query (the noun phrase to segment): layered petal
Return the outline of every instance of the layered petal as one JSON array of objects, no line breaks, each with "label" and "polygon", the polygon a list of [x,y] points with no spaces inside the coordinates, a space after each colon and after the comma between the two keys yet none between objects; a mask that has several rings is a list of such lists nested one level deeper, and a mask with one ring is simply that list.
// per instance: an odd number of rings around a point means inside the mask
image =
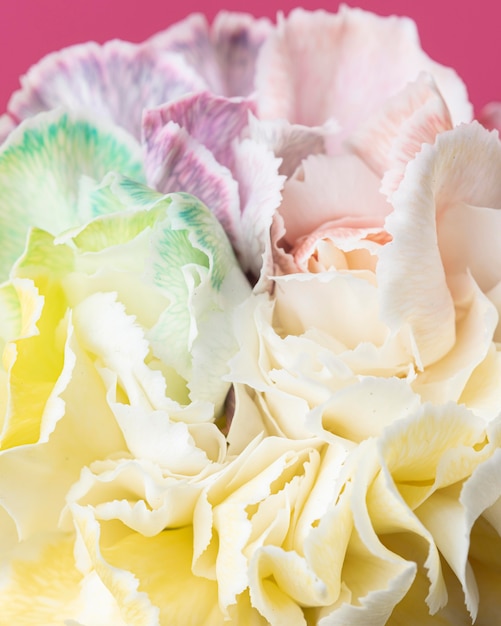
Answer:
[{"label": "layered petal", "polygon": [[19,122],[40,112],[62,107],[75,111],[86,110],[98,118],[113,122],[140,139],[142,111],[146,108],[150,108],[189,92],[206,88],[206,83],[186,62],[180,54],[159,53],[155,46],[146,42],[140,45],[114,40],[100,46],[94,42],[73,46],[51,54],[32,67],[21,79],[22,88],[13,94],[8,104],[8,113],[15,122]]},{"label": "layered petal", "polygon": [[[402,89],[406,83],[416,79],[420,71],[428,71],[433,75],[451,111],[454,123],[470,120],[473,113],[467,99],[464,86],[454,71],[433,62],[421,50],[414,23],[404,18],[382,18],[363,11],[342,6],[336,15],[320,11],[312,12],[297,9],[279,23],[277,30],[266,43],[259,58],[257,77],[259,113],[263,118],[285,118],[292,122],[313,126],[322,124],[332,117],[340,123],[343,131],[328,145],[331,151],[339,149],[340,142],[388,98]],[[385,68],[383,82],[380,69]]]},{"label": "layered petal", "polygon": [[[2,233],[0,259],[1,276],[5,279],[12,264],[23,250],[28,228],[34,226],[56,234],[65,229],[81,225],[93,216],[79,202],[79,193],[82,177],[89,177],[99,181],[110,169],[136,180],[143,181],[143,167],[140,147],[132,137],[112,124],[98,123],[85,116],[62,111],[55,111],[41,114],[26,122],[10,134],[0,151],[0,221]],[[102,206],[100,211],[106,211],[108,207]]]}]

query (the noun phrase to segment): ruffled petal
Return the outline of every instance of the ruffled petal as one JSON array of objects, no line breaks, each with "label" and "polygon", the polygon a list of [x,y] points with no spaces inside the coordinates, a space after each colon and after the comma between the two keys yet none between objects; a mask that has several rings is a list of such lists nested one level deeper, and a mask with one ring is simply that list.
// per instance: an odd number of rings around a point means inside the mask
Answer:
[{"label": "ruffled petal", "polygon": [[[321,125],[332,117],[340,123],[342,131],[330,145],[329,150],[335,150],[352,131],[389,97],[401,90],[406,83],[416,79],[420,71],[429,71],[435,79],[451,112],[454,123],[471,120],[472,112],[463,83],[453,71],[431,61],[420,49],[415,24],[406,18],[382,18],[363,11],[342,6],[336,15],[320,11],[309,13],[298,8],[278,25],[277,30],[266,43],[259,58],[257,74],[259,115],[264,118],[285,118],[292,122],[312,126]],[[380,67],[386,68],[382,82]]]},{"label": "ruffled petal", "polygon": [[221,12],[217,15],[211,28],[203,14],[193,14],[164,31],[153,36],[149,41],[161,51],[171,51],[181,54],[186,61],[205,81],[213,93],[230,97],[250,95],[254,89],[254,77],[256,60],[259,50],[272,28],[270,21],[264,18],[256,19],[245,13]]},{"label": "ruffled petal", "polygon": [[[501,144],[496,134],[487,131],[475,122],[438,135],[434,145],[425,145],[415,159],[408,164],[403,181],[391,198],[395,211],[387,218],[386,227],[394,240],[381,250],[377,271],[383,299],[382,313],[389,326],[395,329],[405,323],[410,324],[424,365],[428,365],[446,354],[455,343],[455,315],[453,299],[447,277],[470,272],[483,291],[499,282],[496,259],[498,247],[494,242],[492,231],[501,203],[501,195],[496,173],[501,163]],[[473,215],[478,216],[478,222],[472,223]]]},{"label": "ruffled petal", "polygon": [[388,197],[397,188],[404,174],[405,166],[421,149],[423,143],[433,144],[438,133],[452,129],[452,123],[449,111],[431,76],[421,73],[417,80],[409,84],[399,93],[385,102],[382,109],[378,111],[356,131],[349,141],[350,146],[373,170],[383,180],[381,190]]},{"label": "ruffled petal", "polygon": [[190,136],[187,131],[174,122],[169,122],[149,141],[145,161],[148,183],[153,187],[164,193],[183,191],[192,194],[201,200],[214,214],[230,238],[235,241],[240,215],[240,203],[237,184],[229,169],[218,163],[208,149]]},{"label": "ruffled petal", "polygon": [[239,221],[237,234],[235,240],[240,263],[244,271],[248,272],[255,277],[263,276],[263,282],[267,280],[266,269],[263,259],[268,245],[273,217],[281,201],[281,192],[284,182],[284,176],[279,174],[279,168],[280,160],[265,146],[251,139],[246,139],[234,145],[234,175],[239,187],[241,217]]},{"label": "ruffled petal", "polygon": [[330,157],[323,155],[314,155],[305,159],[300,167],[284,186],[283,199],[280,211],[284,221],[286,242],[293,246],[299,238],[309,234],[327,222],[331,223],[336,222],[338,226],[360,228],[377,226],[382,228],[385,217],[392,208],[383,195],[379,193],[380,180],[355,156]]},{"label": "ruffled petal", "polygon": [[81,213],[78,201],[80,181],[83,175],[99,180],[110,170],[115,170],[136,180],[143,180],[142,154],[139,145],[128,133],[111,124],[97,123],[73,113],[55,111],[41,114],[27,121],[11,134],[0,150],[0,229],[2,233],[0,257],[0,271],[3,278],[7,276],[11,265],[23,250],[28,226],[35,226],[56,234],[66,229],[80,225],[89,219],[90,215]]},{"label": "ruffled petal", "polygon": [[120,125],[136,137],[140,138],[142,111],[194,90],[205,89],[206,83],[186,63],[180,55],[159,53],[155,46],[147,43],[139,45],[117,40],[101,45],[92,42],[70,47],[51,54],[35,65],[21,79],[22,88],[14,93],[8,104],[8,112],[18,122],[43,111],[61,107],[77,111],[87,110],[96,116]]},{"label": "ruffled petal", "polygon": [[231,169],[233,161],[232,144],[234,140],[240,138],[244,129],[248,125],[249,113],[254,112],[254,104],[249,100],[235,98],[231,99],[215,96],[209,92],[205,91],[200,93],[191,94],[158,108],[146,111],[143,120],[143,135],[148,149],[155,141],[155,137],[168,122],[174,122],[184,129],[192,138],[207,148],[218,162]]}]

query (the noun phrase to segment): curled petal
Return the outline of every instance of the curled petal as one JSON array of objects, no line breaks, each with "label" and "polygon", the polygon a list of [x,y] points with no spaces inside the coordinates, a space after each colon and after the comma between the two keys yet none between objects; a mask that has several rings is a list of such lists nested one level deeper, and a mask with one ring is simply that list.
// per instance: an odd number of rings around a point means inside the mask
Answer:
[{"label": "curled petal", "polygon": [[381,191],[388,196],[397,188],[403,176],[407,164],[421,149],[423,143],[433,144],[438,133],[451,129],[452,125],[449,111],[431,76],[421,73],[417,80],[409,84],[399,93],[385,102],[381,110],[377,112],[350,138],[349,143],[352,148],[373,170],[383,181]]},{"label": "curled petal", "polygon": [[413,331],[423,364],[430,364],[446,354],[455,343],[455,309],[447,277],[470,272],[481,289],[485,291],[499,282],[497,257],[499,253],[494,225],[501,214],[497,209],[501,206],[501,194],[496,172],[501,165],[501,143],[495,133],[490,133],[476,122],[439,134],[434,145],[425,145],[415,159],[408,164],[403,181],[391,198],[395,211],[387,218],[386,228],[394,240],[381,250],[377,271],[383,299],[382,313],[389,326],[394,329],[407,322]]},{"label": "curled petal", "polygon": [[353,155],[334,157],[323,155],[312,155],[303,161],[301,166],[285,184],[283,194],[283,202],[280,208],[280,213],[283,217],[285,230],[285,241],[290,245],[294,245],[299,238],[328,223],[336,223],[341,227],[351,227],[362,228],[383,226],[385,216],[389,213],[391,207],[379,190],[380,181],[363,162]]}]

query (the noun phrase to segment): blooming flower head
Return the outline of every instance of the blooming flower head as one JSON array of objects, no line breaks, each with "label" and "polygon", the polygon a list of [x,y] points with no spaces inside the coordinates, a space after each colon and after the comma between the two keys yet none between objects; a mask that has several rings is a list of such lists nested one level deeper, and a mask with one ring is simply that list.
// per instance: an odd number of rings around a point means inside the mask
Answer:
[{"label": "blooming flower head", "polygon": [[495,103],[474,123],[465,87],[455,72],[432,61],[421,49],[413,22],[404,18],[384,18],[343,6],[337,14],[296,10],[275,24],[240,14],[220,13],[212,25],[196,14],[142,43],[83,44],[50,55],[29,71],[0,121],[0,339],[3,357],[0,375],[0,511],[1,623],[136,626],[248,624],[259,626],[306,625],[493,624],[497,618],[501,563],[501,399],[499,227],[501,147]]}]

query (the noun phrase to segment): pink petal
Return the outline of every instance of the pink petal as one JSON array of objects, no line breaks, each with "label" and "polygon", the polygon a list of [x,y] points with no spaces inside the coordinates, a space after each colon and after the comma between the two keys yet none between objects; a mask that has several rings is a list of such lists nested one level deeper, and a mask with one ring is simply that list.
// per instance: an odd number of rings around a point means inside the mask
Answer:
[{"label": "pink petal", "polygon": [[349,141],[351,147],[373,170],[379,177],[383,178],[382,192],[389,196],[397,187],[403,176],[406,164],[419,152],[424,143],[434,143],[437,134],[452,128],[452,122],[446,105],[431,76],[422,72],[415,82],[410,83],[400,92],[387,100],[383,107],[374,114],[352,136]]},{"label": "pink petal", "polygon": [[148,184],[164,193],[182,191],[195,195],[213,212],[234,244],[238,228],[237,226],[240,216],[238,187],[229,170],[217,162],[209,150],[189,135],[189,133],[174,122],[169,122],[150,137],[145,158],[145,167]]},{"label": "pink petal", "polygon": [[340,219],[339,226],[372,227],[376,226],[382,228],[384,219],[392,208],[379,191],[380,181],[358,158],[352,155],[333,157],[322,155],[313,155],[304,160],[301,168],[284,184],[283,201],[280,211],[283,218],[286,233],[285,241],[292,246],[299,238],[309,234],[325,223]]},{"label": "pink petal", "polygon": [[272,28],[268,19],[257,20],[248,14],[221,12],[216,17],[211,28],[202,14],[194,14],[163,32],[149,39],[159,49],[177,52],[183,55],[187,62],[206,82],[212,92],[230,97],[250,95],[254,89],[255,64],[259,50]]},{"label": "pink petal", "polygon": [[356,9],[351,9],[343,5],[337,14],[329,14],[323,11],[309,12],[299,9],[292,11],[288,18],[282,21],[263,47],[258,62],[256,82],[260,117],[267,118],[285,118],[292,122],[309,126],[320,125],[332,118],[338,120],[344,130],[329,148],[330,152],[338,150],[343,139],[349,136],[351,132],[389,97],[400,91],[408,81],[415,80],[422,70],[432,74],[450,110],[454,123],[471,119],[472,112],[463,83],[453,71],[430,60],[421,49],[414,23],[408,19],[393,17],[384,18]]},{"label": "pink petal", "polygon": [[138,45],[115,40],[101,46],[92,42],[67,48],[49,55],[33,66],[21,80],[22,88],[14,93],[8,105],[8,111],[18,122],[39,112],[63,106],[75,110],[86,109],[100,116],[111,120],[127,129],[139,139],[140,133],[142,112],[145,107],[152,107],[191,91],[205,88],[205,83],[186,63],[180,55],[170,54],[161,55],[151,44]]},{"label": "pink petal", "polygon": [[147,146],[164,125],[171,121],[184,128],[189,135],[210,150],[217,161],[227,167],[231,167],[233,160],[232,142],[239,137],[248,124],[249,113],[255,109],[252,101],[241,99],[229,99],[211,94],[205,91],[189,95],[155,109],[146,112],[143,121],[143,133]]},{"label": "pink petal", "polygon": [[374,271],[377,259],[376,254],[380,246],[388,243],[391,239],[386,231],[380,227],[365,227],[362,219],[359,227],[353,225],[349,227],[340,226],[339,221],[327,222],[309,235],[298,240],[292,251],[297,265],[301,271],[320,272],[335,268],[356,270],[361,269],[369,269]]},{"label": "pink petal", "polygon": [[501,132],[501,102],[493,102],[486,105],[482,110],[477,120],[488,129],[491,130],[497,130]]},{"label": "pink petal", "polygon": [[283,159],[280,168],[280,173],[291,177],[304,159],[311,154],[325,153],[325,139],[337,130],[336,125],[328,124],[318,127],[309,127],[289,123],[286,119],[268,120],[260,120],[250,115],[249,124],[249,132],[251,137],[257,141],[266,145],[273,151],[275,155]]}]

